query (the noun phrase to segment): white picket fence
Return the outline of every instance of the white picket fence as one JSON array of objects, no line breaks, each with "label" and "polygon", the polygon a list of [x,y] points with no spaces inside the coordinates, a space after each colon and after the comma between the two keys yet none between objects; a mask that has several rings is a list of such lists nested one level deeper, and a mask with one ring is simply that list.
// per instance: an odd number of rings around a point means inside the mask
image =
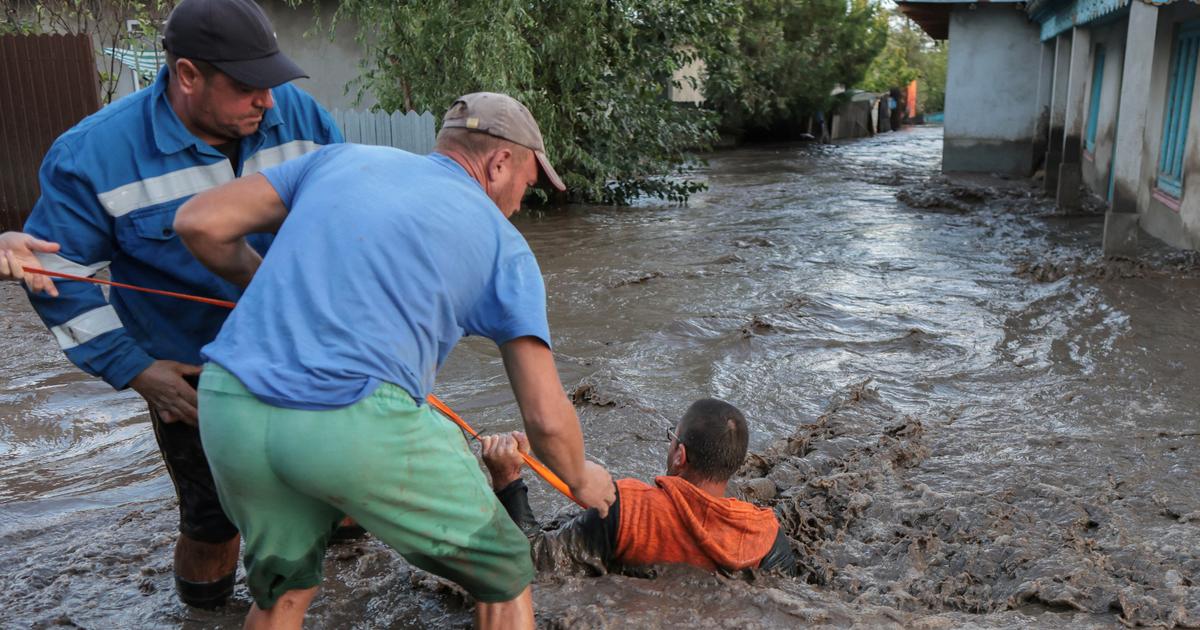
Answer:
[{"label": "white picket fence", "polygon": [[433,113],[427,111],[419,114],[414,111],[403,113],[369,112],[335,109],[331,113],[342,132],[347,142],[394,147],[417,154],[427,154],[433,151],[435,134]]}]

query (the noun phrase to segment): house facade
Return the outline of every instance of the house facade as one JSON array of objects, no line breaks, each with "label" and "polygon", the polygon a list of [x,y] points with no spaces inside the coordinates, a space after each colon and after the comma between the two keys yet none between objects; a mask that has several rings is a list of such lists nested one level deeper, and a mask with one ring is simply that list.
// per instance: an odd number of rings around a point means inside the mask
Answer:
[{"label": "house facade", "polygon": [[1200,108],[1195,77],[1200,56],[1200,6],[1186,0],[1151,3],[1140,0],[1032,0],[1028,2],[901,2],[899,7],[934,38],[951,40],[946,106],[944,171],[1000,172],[1025,176],[1044,168],[1046,190],[1065,211],[1079,208],[1083,194],[1093,194],[1107,201],[1104,252],[1115,256],[1134,252],[1140,230],[1179,248],[1200,249]]}]

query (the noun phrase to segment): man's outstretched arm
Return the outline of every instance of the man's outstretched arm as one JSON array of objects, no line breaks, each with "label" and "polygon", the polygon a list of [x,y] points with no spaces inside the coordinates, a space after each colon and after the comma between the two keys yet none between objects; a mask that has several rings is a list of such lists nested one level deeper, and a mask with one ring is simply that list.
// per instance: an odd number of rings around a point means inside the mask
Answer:
[{"label": "man's outstretched arm", "polygon": [[510,383],[521,412],[525,429],[529,434],[529,443],[541,461],[564,481],[581,505],[597,509],[603,517],[615,497],[615,491],[611,477],[603,467],[585,459],[582,432],[573,406],[564,393],[551,351],[545,342],[535,337],[525,336],[507,341],[500,346],[501,354]]},{"label": "man's outstretched arm", "polygon": [[520,452],[528,452],[528,440],[521,432],[489,436],[481,436],[481,455],[491,477],[495,494],[514,522],[530,538],[540,531],[540,526],[529,504],[527,494],[528,490],[521,476],[522,461]]},{"label": "man's outstretched arm", "polygon": [[528,452],[528,441],[523,433],[514,433],[481,437],[483,460],[489,471],[497,497],[512,519],[530,540],[534,564],[539,571],[568,572],[581,569],[588,574],[601,575],[608,572],[615,556],[615,545],[620,506],[619,495],[609,507],[607,516],[601,517],[596,509],[590,509],[574,517],[561,527],[553,530],[542,530],[529,504],[528,489],[521,477],[521,452]]}]

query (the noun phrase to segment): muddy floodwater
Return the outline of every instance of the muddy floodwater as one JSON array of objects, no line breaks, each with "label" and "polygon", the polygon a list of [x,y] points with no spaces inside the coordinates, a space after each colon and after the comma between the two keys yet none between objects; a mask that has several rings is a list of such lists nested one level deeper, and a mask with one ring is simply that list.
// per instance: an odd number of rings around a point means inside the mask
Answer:
[{"label": "muddy floodwater", "polygon": [[[1099,254],[1101,216],[1058,216],[1029,182],[939,177],[941,129],[916,128],[837,146],[789,145],[717,153],[701,173],[711,187],[685,207],[590,208],[517,219],[544,269],[559,370],[581,416],[589,453],[619,476],[653,477],[665,466],[664,431],[696,397],[717,396],[741,406],[752,423],[751,454],[734,491],[777,511],[800,559],[801,577],[721,577],[668,566],[654,577],[542,575],[534,586],[540,626],[553,628],[696,627],[1092,628],[1200,625],[1200,266],[1193,256],[1146,243],[1137,261],[1104,261]],[[0,627],[237,628],[250,602],[243,584],[223,611],[192,611],[175,602],[170,568],[176,506],[139,398],[90,378],[68,365],[16,287],[4,285],[0,298]],[[310,613],[311,627],[456,627],[470,624],[470,610],[457,588],[412,568],[375,540],[330,549],[325,587]],[[520,424],[495,348],[471,338],[456,349],[438,380],[437,393],[477,427],[500,432]],[[531,481],[534,508],[548,521],[574,509],[540,482]]]}]

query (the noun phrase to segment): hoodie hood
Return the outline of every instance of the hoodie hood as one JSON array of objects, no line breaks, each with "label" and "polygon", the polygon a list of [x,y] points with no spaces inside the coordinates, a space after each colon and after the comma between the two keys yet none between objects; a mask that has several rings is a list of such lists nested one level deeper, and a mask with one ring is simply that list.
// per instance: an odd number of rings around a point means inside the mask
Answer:
[{"label": "hoodie hood", "polygon": [[630,566],[665,563],[684,563],[710,570],[718,569],[737,570],[755,567],[770,550],[778,533],[779,525],[773,511],[732,498],[714,497],[678,476],[660,476],[655,479],[655,487],[634,479],[623,479],[616,482],[620,499],[616,552],[617,560]]}]

